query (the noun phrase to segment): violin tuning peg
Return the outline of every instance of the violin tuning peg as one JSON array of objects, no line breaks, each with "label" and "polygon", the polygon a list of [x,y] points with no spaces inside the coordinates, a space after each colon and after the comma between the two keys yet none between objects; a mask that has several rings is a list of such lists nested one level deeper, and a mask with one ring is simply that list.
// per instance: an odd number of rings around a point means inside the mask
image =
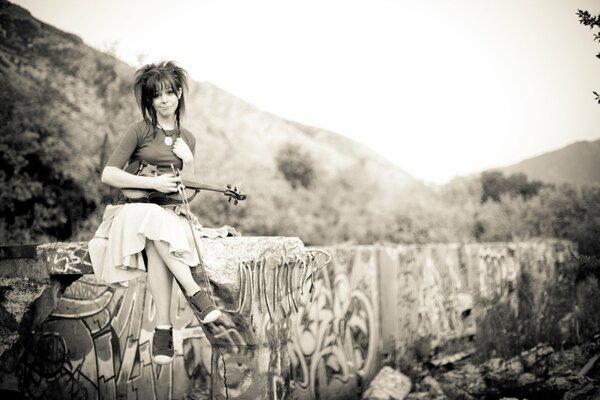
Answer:
[{"label": "violin tuning peg", "polygon": [[234,205],[237,205],[238,204],[238,200],[235,200],[234,203]]},{"label": "violin tuning peg", "polygon": [[227,184],[226,188],[227,186],[227,189],[231,189],[231,184]]}]

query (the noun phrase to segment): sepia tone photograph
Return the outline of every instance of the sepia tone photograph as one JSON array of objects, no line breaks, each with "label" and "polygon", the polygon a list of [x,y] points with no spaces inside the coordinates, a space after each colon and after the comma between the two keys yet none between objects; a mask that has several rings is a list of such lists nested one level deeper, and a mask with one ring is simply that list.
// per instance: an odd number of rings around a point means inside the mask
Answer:
[{"label": "sepia tone photograph", "polygon": [[440,400],[445,399],[600,399],[600,4],[599,0],[278,0],[0,0],[0,396],[4,399],[220,399]]}]

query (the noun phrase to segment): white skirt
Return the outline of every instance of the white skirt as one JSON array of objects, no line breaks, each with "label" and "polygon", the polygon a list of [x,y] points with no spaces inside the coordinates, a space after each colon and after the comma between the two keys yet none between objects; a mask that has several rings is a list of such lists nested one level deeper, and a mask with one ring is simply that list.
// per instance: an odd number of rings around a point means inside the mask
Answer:
[{"label": "white skirt", "polygon": [[[106,207],[101,224],[89,244],[89,254],[96,278],[100,283],[127,286],[129,281],[138,277],[147,271],[142,252],[146,245],[146,240],[161,241],[169,244],[169,252],[170,256],[183,262],[191,267],[197,266],[201,259],[196,249],[196,243],[201,246],[200,237],[214,238],[227,236],[229,231],[227,227],[212,229],[202,227],[194,216],[193,233],[188,220],[176,207],[163,207],[150,203],[131,203],[122,205],[110,205]],[[195,242],[192,233],[196,236]]]}]

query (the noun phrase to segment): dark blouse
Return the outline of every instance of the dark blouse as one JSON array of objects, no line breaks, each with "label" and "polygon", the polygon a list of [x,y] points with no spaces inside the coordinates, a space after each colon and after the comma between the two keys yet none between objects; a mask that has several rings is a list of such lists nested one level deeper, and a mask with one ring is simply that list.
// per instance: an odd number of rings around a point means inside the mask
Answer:
[{"label": "dark blouse", "polygon": [[191,132],[182,127],[179,130],[179,134],[177,129],[163,131],[159,128],[155,128],[149,123],[143,120],[131,125],[126,133],[121,139],[119,144],[107,162],[106,166],[111,166],[123,169],[126,165],[135,163],[137,161],[144,160],[149,163],[158,166],[159,170],[166,172],[171,172],[171,163],[177,168],[182,169],[183,165],[182,160],[175,155],[172,150],[172,145],[167,145],[164,143],[165,133],[171,137],[174,143],[177,138],[181,136],[194,155],[196,141]]}]

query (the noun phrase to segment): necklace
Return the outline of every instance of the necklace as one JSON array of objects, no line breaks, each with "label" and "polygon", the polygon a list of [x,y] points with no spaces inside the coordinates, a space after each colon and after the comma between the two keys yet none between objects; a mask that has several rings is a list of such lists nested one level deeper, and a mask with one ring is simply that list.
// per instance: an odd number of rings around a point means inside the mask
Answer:
[{"label": "necklace", "polygon": [[169,134],[168,135],[164,129],[163,129],[161,125],[157,124],[157,125],[161,130],[165,136],[164,140],[163,141],[165,145],[170,146],[173,144],[173,140],[171,136],[175,135],[175,131]]}]

